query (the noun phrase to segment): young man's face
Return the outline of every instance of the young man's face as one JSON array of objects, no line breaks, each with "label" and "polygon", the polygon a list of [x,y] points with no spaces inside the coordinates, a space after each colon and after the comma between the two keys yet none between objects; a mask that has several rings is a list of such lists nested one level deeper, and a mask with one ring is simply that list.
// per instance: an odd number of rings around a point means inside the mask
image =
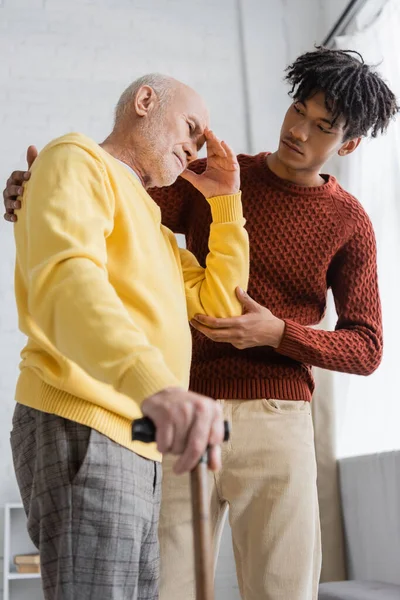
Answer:
[{"label": "young man's face", "polygon": [[319,92],[304,102],[295,102],[289,107],[282,126],[278,151],[278,158],[288,169],[313,171],[318,169],[331,157],[339,151],[343,153],[347,143],[343,141],[344,137],[343,119],[338,118],[332,127],[332,116],[325,106],[325,97],[323,92]]}]

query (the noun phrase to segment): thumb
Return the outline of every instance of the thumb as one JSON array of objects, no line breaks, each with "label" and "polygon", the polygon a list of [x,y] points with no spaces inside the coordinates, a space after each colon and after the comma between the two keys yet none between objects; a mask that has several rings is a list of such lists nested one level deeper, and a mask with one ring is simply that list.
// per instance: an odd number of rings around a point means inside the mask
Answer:
[{"label": "thumb", "polygon": [[37,157],[38,153],[37,149],[35,146],[31,145],[32,146],[29,146],[27,151],[26,158],[28,165],[28,169],[30,169],[33,163]]},{"label": "thumb", "polygon": [[249,311],[253,311],[259,307],[259,304],[249,296],[247,292],[245,292],[242,288],[238,287],[236,289],[236,294],[238,299],[244,308],[245,309],[249,312]]}]

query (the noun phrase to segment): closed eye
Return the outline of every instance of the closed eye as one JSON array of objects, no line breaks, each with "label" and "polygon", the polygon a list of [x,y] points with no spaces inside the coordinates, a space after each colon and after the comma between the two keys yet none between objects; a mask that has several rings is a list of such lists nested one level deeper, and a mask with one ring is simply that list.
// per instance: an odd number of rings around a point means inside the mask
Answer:
[{"label": "closed eye", "polygon": [[323,132],[327,134],[331,134],[334,132],[327,130],[320,125],[318,125],[318,128]]}]

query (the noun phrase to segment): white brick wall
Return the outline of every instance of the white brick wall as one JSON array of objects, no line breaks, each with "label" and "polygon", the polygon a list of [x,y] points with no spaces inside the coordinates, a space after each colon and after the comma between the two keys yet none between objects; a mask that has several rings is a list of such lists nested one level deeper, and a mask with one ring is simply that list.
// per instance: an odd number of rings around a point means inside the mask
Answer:
[{"label": "white brick wall", "polygon": [[[294,0],[242,0],[245,47],[244,57],[250,80],[251,131],[246,133],[245,106],[245,87],[240,42],[238,0],[0,0],[0,174],[0,189],[13,168],[23,168],[26,147],[33,143],[40,148],[50,139],[68,131],[79,130],[101,141],[111,129],[113,106],[123,88],[139,75],[152,71],[164,72],[185,81],[203,93],[210,106],[214,126],[219,135],[228,140],[237,151],[246,151],[246,134],[251,133],[254,152],[273,147],[287,100],[282,82],[282,71],[287,61],[319,39],[316,33],[323,0],[308,0],[300,3]],[[0,227],[0,400],[2,407],[0,426],[0,510],[5,502],[18,499],[9,448],[9,434],[19,354],[23,341],[18,331],[13,292],[14,243],[11,226],[1,221]],[[217,578],[217,600],[238,599],[229,535],[226,531],[222,546],[219,572]],[[0,514],[0,544],[3,519]]]}]

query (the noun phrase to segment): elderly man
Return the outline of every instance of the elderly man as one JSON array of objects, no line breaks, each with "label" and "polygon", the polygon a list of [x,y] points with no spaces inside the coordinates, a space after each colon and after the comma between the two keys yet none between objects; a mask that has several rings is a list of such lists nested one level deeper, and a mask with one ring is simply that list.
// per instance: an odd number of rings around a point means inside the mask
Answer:
[{"label": "elderly man", "polygon": [[[187,391],[191,358],[191,336],[188,321],[198,313],[223,317],[242,314],[235,293],[236,286],[248,286],[248,244],[239,192],[239,169],[235,154],[208,129],[208,110],[196,92],[173,79],[153,74],[135,82],[124,92],[117,107],[114,132],[100,145],[81,134],[69,134],[49,143],[36,160],[23,196],[26,200],[15,230],[17,251],[16,270],[16,293],[20,327],[29,339],[23,353],[11,439],[17,479],[28,518],[28,530],[40,553],[45,600],[108,600],[157,599],[158,593],[159,553],[157,535],[161,480],[160,465],[161,452],[181,455],[174,468],[178,474],[192,469],[208,444],[212,447],[211,468],[220,467],[219,446],[223,437],[221,409],[212,399]],[[161,224],[160,210],[145,190],[149,187],[171,185],[181,173],[208,199],[212,216],[207,267],[203,269],[189,251],[179,249],[173,233]],[[156,423],[158,449],[131,442],[131,422],[144,413]],[[202,175],[184,172],[206,140],[208,166]]]}]

